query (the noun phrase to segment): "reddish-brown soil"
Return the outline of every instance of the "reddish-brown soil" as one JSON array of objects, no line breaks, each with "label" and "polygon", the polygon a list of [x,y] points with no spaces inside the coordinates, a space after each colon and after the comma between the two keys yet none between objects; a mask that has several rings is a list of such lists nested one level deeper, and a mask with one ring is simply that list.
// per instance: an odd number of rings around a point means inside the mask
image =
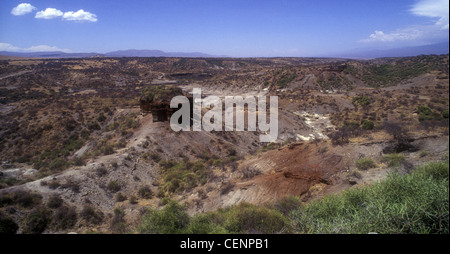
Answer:
[{"label": "reddish-brown soil", "polygon": [[[342,156],[331,152],[327,152],[328,146],[327,142],[316,145],[309,143],[301,143],[266,152],[245,161],[240,167],[240,171],[251,170],[260,172],[260,174],[246,181],[237,180],[235,185],[234,192],[230,192],[231,200],[235,201],[245,201],[255,203],[262,203],[275,201],[288,195],[301,196],[307,193],[311,187],[318,184],[325,185],[330,185],[334,184],[333,176],[342,171],[346,166]],[[318,153],[318,148],[323,151]]]}]

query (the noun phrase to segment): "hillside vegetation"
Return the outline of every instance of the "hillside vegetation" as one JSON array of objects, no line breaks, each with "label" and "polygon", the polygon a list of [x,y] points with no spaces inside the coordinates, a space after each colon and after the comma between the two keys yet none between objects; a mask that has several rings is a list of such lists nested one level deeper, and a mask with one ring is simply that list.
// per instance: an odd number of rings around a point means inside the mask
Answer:
[{"label": "hillside vegetation", "polygon": [[[361,233],[371,232],[386,233],[448,233],[448,211],[443,208],[448,202],[448,177],[435,177],[435,172],[446,163],[417,168],[427,161],[438,161],[448,151],[449,115],[449,54],[365,60],[322,58],[169,58],[110,57],[50,59],[24,58],[0,60],[0,217],[2,233],[124,233],[128,232],[149,233]],[[169,100],[176,95],[190,96],[194,88],[201,88],[204,101],[212,95],[224,100],[226,96],[278,96],[278,140],[272,143],[260,143],[261,131],[172,131],[168,120],[174,109],[169,109]],[[201,112],[205,116],[209,109],[203,108]]]},{"label": "hillside vegetation", "polygon": [[394,173],[384,180],[364,187],[349,189],[338,195],[329,195],[306,204],[302,203],[298,197],[288,197],[274,204],[259,206],[244,203],[207,213],[202,213],[189,217],[183,206],[171,200],[162,210],[149,210],[143,217],[141,223],[137,229],[138,233],[164,233],[168,234],[187,233],[192,234],[253,233],[270,234],[279,233],[340,234],[366,234],[372,232],[387,234],[427,234],[432,233],[449,234],[449,166],[448,161],[430,163],[422,166],[412,173],[405,175]]}]

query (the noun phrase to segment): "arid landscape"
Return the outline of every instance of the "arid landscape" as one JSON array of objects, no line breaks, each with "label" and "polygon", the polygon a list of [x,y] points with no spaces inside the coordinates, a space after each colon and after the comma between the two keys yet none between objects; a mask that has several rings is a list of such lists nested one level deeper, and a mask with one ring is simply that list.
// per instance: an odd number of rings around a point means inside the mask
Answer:
[{"label": "arid landscape", "polygon": [[[232,207],[262,209],[268,207],[289,219],[285,204],[304,206],[331,194],[338,194],[349,189],[357,189],[384,180],[391,174],[410,174],[425,163],[442,161],[448,164],[449,134],[449,54],[365,60],[329,58],[181,58],[149,57],[25,58],[4,56],[0,58],[0,212],[3,228],[19,233],[125,233],[146,232],[142,222],[149,210],[156,211],[174,204],[183,206],[189,217],[198,218],[201,214],[218,216]],[[146,108],[141,100],[147,87],[176,87],[185,94],[192,93],[193,88],[201,88],[204,96],[278,96],[279,128],[277,142],[260,143],[260,131],[228,132],[174,132],[167,121],[152,112],[152,107]],[[235,232],[252,233],[280,233],[301,231],[294,223],[286,222],[282,226],[269,231],[259,228],[245,228]],[[230,232],[232,227],[223,226]],[[448,209],[446,219],[448,232]]]}]

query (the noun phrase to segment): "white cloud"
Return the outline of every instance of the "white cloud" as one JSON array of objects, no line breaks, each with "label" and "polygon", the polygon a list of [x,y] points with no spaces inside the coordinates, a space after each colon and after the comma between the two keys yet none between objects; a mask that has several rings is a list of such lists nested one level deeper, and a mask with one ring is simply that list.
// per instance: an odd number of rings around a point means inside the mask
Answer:
[{"label": "white cloud", "polygon": [[23,50],[26,52],[46,52],[55,51],[70,52],[70,50],[68,49],[61,49],[57,47],[53,46],[43,45],[40,45],[36,46],[32,46]]},{"label": "white cloud", "polygon": [[1,43],[0,41],[0,51],[18,51],[21,49],[19,48],[14,46],[8,43]]},{"label": "white cloud", "polygon": [[43,52],[54,51],[58,51],[67,52],[65,53],[72,52],[68,49],[61,49],[57,47],[53,46],[44,45],[32,46],[28,48],[23,48],[17,47],[8,43],[1,43],[0,41],[0,51],[19,52]]},{"label": "white cloud", "polygon": [[67,12],[64,13],[63,18],[63,19],[67,20],[76,21],[84,21],[95,22],[98,20],[96,15],[92,13],[84,11],[85,10],[81,9],[76,12],[71,11]]},{"label": "white cloud", "polygon": [[413,27],[412,28],[400,29],[396,31],[388,33],[385,33],[382,31],[377,30],[366,39],[361,40],[360,42],[388,42],[403,41],[414,40],[423,37],[424,33],[425,32]]},{"label": "white cloud", "polygon": [[410,10],[411,13],[418,16],[423,16],[438,19],[435,24],[442,29],[449,29],[449,0],[421,0],[415,4]]},{"label": "white cloud", "polygon": [[36,13],[35,18],[40,19],[52,19],[63,16],[63,12],[57,9],[53,8],[46,8],[45,11],[40,11]]},{"label": "white cloud", "polygon": [[98,20],[96,15],[92,13],[85,11],[81,9],[75,12],[71,11],[65,12],[61,12],[63,11],[53,8],[48,8],[44,10],[46,11],[41,11],[37,12],[35,18],[40,19],[52,19],[60,17],[65,20],[74,21],[82,21],[95,22]]},{"label": "white cloud", "polygon": [[17,16],[24,15],[30,13],[35,10],[37,9],[37,8],[28,3],[22,3],[12,9],[11,14]]},{"label": "white cloud", "polygon": [[437,40],[448,39],[449,19],[449,0],[420,0],[409,9],[410,13],[417,16],[429,17],[431,19],[435,19],[431,25],[412,25],[408,27],[399,29],[386,33],[378,29],[367,38],[359,41],[364,43],[381,42],[383,43],[388,42],[422,42]]}]

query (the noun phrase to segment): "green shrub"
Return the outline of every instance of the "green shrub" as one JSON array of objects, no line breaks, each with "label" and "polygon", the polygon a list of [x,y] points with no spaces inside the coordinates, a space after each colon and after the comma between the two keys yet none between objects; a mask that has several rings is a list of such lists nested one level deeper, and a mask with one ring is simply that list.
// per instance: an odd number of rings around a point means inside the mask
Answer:
[{"label": "green shrub", "polygon": [[356,188],[345,191],[339,195],[330,195],[314,201],[292,213],[290,218],[297,233],[336,233],[351,234],[375,232],[383,234],[439,233],[448,234],[449,221],[448,217],[449,201],[449,184],[448,180],[449,170],[448,162],[439,162],[424,165],[409,175],[390,174],[384,181],[361,188]]},{"label": "green shrub", "polygon": [[401,165],[405,159],[405,157],[403,154],[399,154],[396,153],[392,154],[384,155],[382,158],[382,162],[386,162],[389,167],[397,167]]},{"label": "green shrub", "polygon": [[443,118],[443,114],[442,113],[440,114],[436,112],[433,112],[431,108],[421,105],[418,108],[419,121],[423,122],[424,121],[430,120],[441,119],[442,116]]},{"label": "green shrub", "polygon": [[278,82],[279,83],[277,83],[280,88],[284,88],[285,87],[294,80],[296,76],[293,74],[284,74]]},{"label": "green shrub", "polygon": [[38,194],[28,192],[24,191],[17,191],[11,195],[11,199],[13,200],[13,204],[16,204],[24,208],[32,208],[40,204],[41,204],[42,196]]},{"label": "green shrub", "polygon": [[376,165],[372,158],[361,158],[356,161],[356,167],[360,170],[368,170],[368,169],[376,167]]},{"label": "green shrub", "polygon": [[107,186],[107,189],[112,192],[115,193],[121,190],[121,185],[116,181],[110,181]]},{"label": "green shrub", "polygon": [[149,187],[147,186],[143,186],[139,188],[138,193],[139,197],[143,198],[144,199],[151,199],[153,195],[153,193]]},{"label": "green shrub", "polygon": [[97,225],[103,221],[103,214],[102,212],[95,209],[91,206],[87,205],[85,205],[82,210],[80,214],[81,218],[82,218],[87,222],[94,225]]},{"label": "green shrub", "polygon": [[414,174],[427,178],[429,177],[434,180],[438,181],[440,180],[444,180],[448,181],[449,177],[449,169],[448,158],[447,161],[434,163],[428,163],[416,170]]},{"label": "green shrub", "polygon": [[76,224],[78,216],[76,212],[75,208],[71,207],[70,208],[66,206],[60,206],[56,211],[53,219],[56,225],[56,228],[64,230],[64,229],[68,229],[73,227]]},{"label": "green shrub", "polygon": [[212,214],[197,214],[192,219],[191,217],[190,222],[186,229],[185,229],[183,233],[186,234],[225,234],[229,233],[224,227],[218,224],[213,222],[214,219]]},{"label": "green shrub", "polygon": [[432,114],[432,110],[428,107],[421,105],[418,108],[418,113],[421,114],[426,115],[430,115]]},{"label": "green shrub", "polygon": [[189,223],[189,217],[184,206],[182,206],[174,201],[170,201],[165,207],[160,210],[156,210],[150,209],[143,217],[141,223],[137,229],[139,233],[148,234],[178,234],[183,233],[185,229]]},{"label": "green shrub", "polygon": [[213,160],[213,161],[212,165],[216,167],[220,167],[225,163],[220,159],[217,159]]},{"label": "green shrub", "polygon": [[102,129],[101,128],[97,122],[89,122],[87,126],[89,130],[93,131],[98,130]]},{"label": "green shrub", "polygon": [[365,130],[373,130],[374,128],[374,122],[369,120],[363,120],[361,123],[361,127]]},{"label": "green shrub", "polygon": [[371,102],[370,98],[366,96],[356,96],[358,97],[354,97],[352,100],[353,103],[356,104],[363,106],[366,106],[370,104]]},{"label": "green shrub", "polygon": [[162,196],[168,195],[172,193],[175,193],[191,189],[199,185],[205,184],[207,180],[207,172],[206,167],[204,163],[200,161],[194,162],[188,162],[160,161],[162,180],[160,192]]},{"label": "green shrub", "polygon": [[249,233],[272,234],[282,232],[285,230],[288,225],[288,221],[280,212],[264,207],[260,207],[246,203],[240,203],[240,204],[231,208],[225,215],[224,228],[228,231],[232,233]]},{"label": "green shrub", "polygon": [[90,134],[88,130],[84,129],[80,132],[80,136],[84,139],[85,139],[85,140],[89,138]]},{"label": "green shrub", "polygon": [[449,119],[449,110],[445,110],[441,113],[442,117],[442,118],[447,119]]},{"label": "green shrub", "polygon": [[103,122],[107,119],[106,118],[103,113],[100,113],[98,117],[97,116],[97,121],[99,122]]},{"label": "green shrub", "polygon": [[39,207],[32,210],[28,215],[25,220],[24,230],[24,233],[29,234],[39,234],[45,231],[45,230],[50,223],[51,221],[50,212],[44,208],[43,207]]}]

